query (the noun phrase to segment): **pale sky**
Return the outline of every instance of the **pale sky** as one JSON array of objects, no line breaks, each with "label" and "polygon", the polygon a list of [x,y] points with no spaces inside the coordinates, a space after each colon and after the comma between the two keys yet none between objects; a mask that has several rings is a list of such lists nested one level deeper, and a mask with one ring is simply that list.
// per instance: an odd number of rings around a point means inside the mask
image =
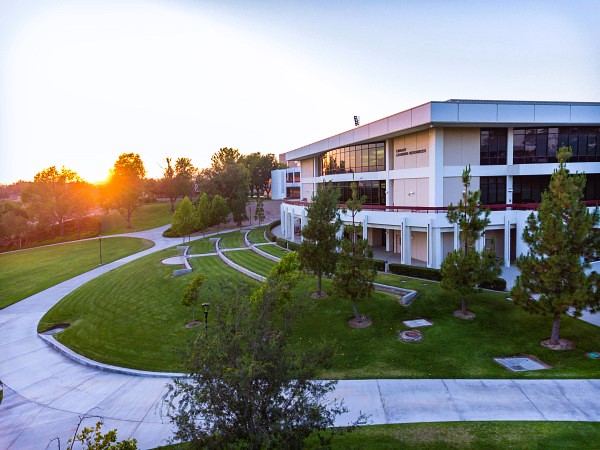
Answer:
[{"label": "pale sky", "polygon": [[368,1],[100,0],[0,0],[0,184],[29,179],[45,167],[65,165],[91,182],[104,179],[120,153],[139,152],[150,176],[160,177],[165,157],[189,157],[196,166],[207,167],[213,153],[223,146],[238,148],[242,152],[282,153],[354,127],[353,115],[360,115],[363,124],[432,100],[446,100],[451,98],[573,101],[600,101],[600,1],[577,1],[432,1],[426,0]]}]

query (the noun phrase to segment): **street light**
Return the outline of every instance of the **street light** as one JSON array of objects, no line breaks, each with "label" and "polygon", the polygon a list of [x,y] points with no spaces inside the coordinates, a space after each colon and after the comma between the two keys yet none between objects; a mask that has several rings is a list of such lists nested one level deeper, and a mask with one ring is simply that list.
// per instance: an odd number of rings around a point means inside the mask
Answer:
[{"label": "street light", "polygon": [[205,326],[206,336],[208,336],[208,315],[210,304],[208,303],[203,303],[202,305],[204,313],[205,321]]},{"label": "street light", "polygon": [[101,235],[99,235],[99,266],[102,266],[102,244]]}]

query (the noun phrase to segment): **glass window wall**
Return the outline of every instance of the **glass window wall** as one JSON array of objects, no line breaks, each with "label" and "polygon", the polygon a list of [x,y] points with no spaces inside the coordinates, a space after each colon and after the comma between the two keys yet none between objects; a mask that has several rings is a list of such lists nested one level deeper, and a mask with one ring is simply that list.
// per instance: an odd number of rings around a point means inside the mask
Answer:
[{"label": "glass window wall", "polygon": [[319,168],[319,176],[336,174],[381,171],[385,170],[385,142],[374,143],[350,146],[336,149],[323,153],[319,158],[318,166]]}]

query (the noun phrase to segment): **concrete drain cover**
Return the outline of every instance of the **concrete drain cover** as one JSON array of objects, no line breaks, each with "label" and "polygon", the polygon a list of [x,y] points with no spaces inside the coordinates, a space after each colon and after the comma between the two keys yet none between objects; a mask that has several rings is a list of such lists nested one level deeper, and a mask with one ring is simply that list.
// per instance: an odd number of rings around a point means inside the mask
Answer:
[{"label": "concrete drain cover", "polygon": [[423,336],[420,331],[416,330],[406,330],[399,333],[399,337],[402,341],[407,342],[419,342],[423,340]]},{"label": "concrete drain cover", "polygon": [[536,370],[541,370],[548,369],[551,367],[534,358],[526,357],[506,357],[504,358],[494,358],[494,362],[495,361],[510,370],[514,372],[520,372]]},{"label": "concrete drain cover", "polygon": [[410,328],[416,328],[434,325],[432,323],[424,319],[414,319],[416,320],[411,320],[403,321],[402,323],[406,326]]}]

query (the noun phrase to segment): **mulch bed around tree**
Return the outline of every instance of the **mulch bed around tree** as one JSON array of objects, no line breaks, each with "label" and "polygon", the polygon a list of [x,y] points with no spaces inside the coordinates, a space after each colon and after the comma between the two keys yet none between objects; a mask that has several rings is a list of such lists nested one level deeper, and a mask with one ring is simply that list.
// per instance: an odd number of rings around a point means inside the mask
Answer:
[{"label": "mulch bed around tree", "polygon": [[196,320],[194,321],[193,321],[186,323],[185,327],[189,329],[196,327],[202,324],[202,322],[197,320]]},{"label": "mulch bed around tree", "polygon": [[320,299],[327,298],[329,295],[324,291],[318,292],[320,291],[317,291],[310,294],[310,298],[315,299]]},{"label": "mulch bed around tree", "polygon": [[455,317],[467,320],[471,320],[475,318],[476,316],[473,312],[469,311],[466,312],[466,314],[463,314],[462,310],[457,310],[453,312]]},{"label": "mulch bed around tree", "polygon": [[348,325],[352,328],[366,328],[372,325],[372,321],[369,317],[365,316],[360,316],[359,320],[354,317],[348,320]]},{"label": "mulch bed around tree", "polygon": [[560,338],[558,344],[553,344],[550,339],[544,340],[540,342],[541,345],[547,348],[554,350],[564,351],[565,350],[571,350],[575,347],[574,346],[573,342],[566,339],[564,339]]}]

